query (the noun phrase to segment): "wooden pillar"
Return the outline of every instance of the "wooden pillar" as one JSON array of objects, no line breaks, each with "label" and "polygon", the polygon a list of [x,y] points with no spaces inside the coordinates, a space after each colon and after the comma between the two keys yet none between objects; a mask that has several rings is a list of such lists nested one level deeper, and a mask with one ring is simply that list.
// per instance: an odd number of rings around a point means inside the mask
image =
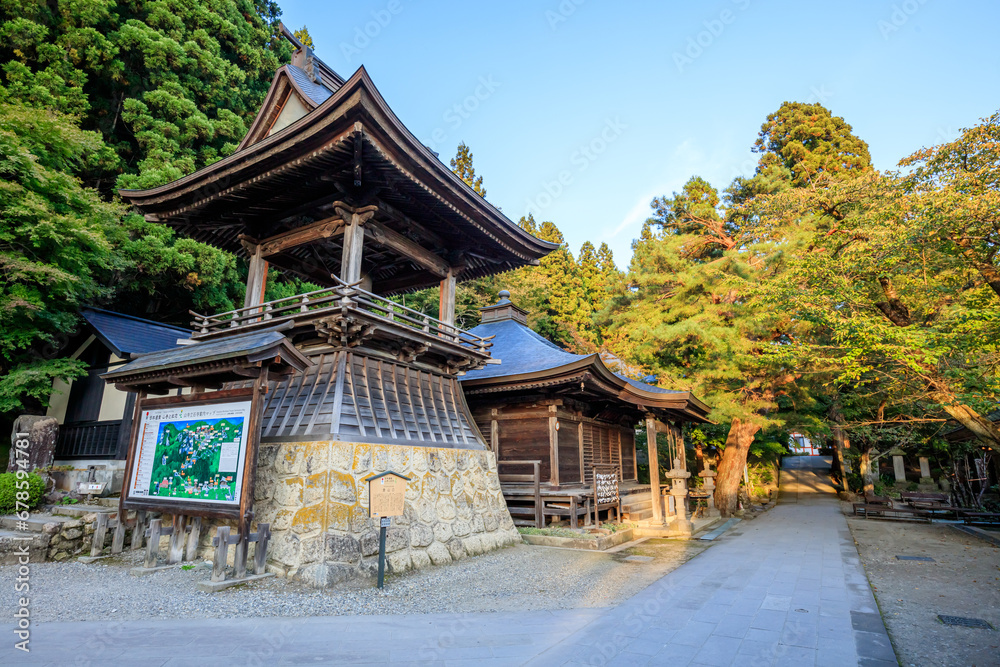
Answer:
[{"label": "wooden pillar", "polygon": [[261,245],[247,246],[247,248],[250,252],[248,276],[244,303],[244,307],[248,308],[259,305],[264,302],[264,292],[266,287],[266,283],[268,267],[268,262],[263,259]]},{"label": "wooden pillar", "polygon": [[676,445],[676,455],[680,460],[682,470],[687,471],[687,467],[686,450],[683,437],[682,422],[676,422],[672,424],[674,429]]},{"label": "wooden pillar", "polygon": [[559,487],[559,455],[558,430],[557,405],[548,405],[549,415],[550,464],[550,479],[553,486]]},{"label": "wooden pillar", "polygon": [[578,424],[578,436],[579,456],[580,476],[582,484],[586,485],[586,474],[584,460],[584,439],[583,435],[584,425],[582,421],[583,417],[582,413],[578,413],[579,417],[581,420]]},{"label": "wooden pillar", "polygon": [[446,276],[440,282],[439,319],[449,325],[455,325],[456,289],[456,279],[453,269],[449,268]]},{"label": "wooden pillar", "polygon": [[340,279],[347,283],[354,283],[361,280],[362,257],[364,238],[364,231],[361,217],[354,213],[342,212],[345,223],[342,258]]},{"label": "wooden pillar", "polygon": [[646,416],[646,425],[651,492],[653,515],[654,521],[662,522],[663,518],[661,502],[662,502],[660,488],[658,458],[656,435],[656,421],[654,415],[650,414]]},{"label": "wooden pillar", "polygon": [[490,445],[497,461],[500,461],[499,450],[499,436],[498,409],[494,408],[491,411]]}]

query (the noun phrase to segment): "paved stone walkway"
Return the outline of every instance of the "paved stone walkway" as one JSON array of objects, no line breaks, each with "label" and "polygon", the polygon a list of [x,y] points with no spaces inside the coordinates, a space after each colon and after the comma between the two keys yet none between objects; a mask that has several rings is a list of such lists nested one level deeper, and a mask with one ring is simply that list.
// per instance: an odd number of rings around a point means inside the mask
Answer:
[{"label": "paved stone walkway", "polygon": [[830,485],[810,468],[828,467],[828,460],[817,457],[787,458],[778,506],[760,518],[743,523],[716,541],[714,546],[616,608],[509,613],[247,619],[192,619],[163,621],[48,623],[33,627],[30,655],[14,650],[11,624],[1,626],[0,664],[117,665],[259,665],[292,664],[599,665],[834,666],[895,667],[897,663],[846,524]]}]

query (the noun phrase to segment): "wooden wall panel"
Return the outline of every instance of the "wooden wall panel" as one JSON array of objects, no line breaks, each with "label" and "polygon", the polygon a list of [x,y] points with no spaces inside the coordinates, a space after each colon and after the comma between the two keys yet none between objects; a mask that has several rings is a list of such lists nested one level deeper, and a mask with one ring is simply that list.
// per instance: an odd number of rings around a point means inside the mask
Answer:
[{"label": "wooden wall panel", "polygon": [[519,420],[499,420],[500,460],[541,460],[540,475],[543,483],[551,481],[550,449],[548,431],[548,420],[546,416],[540,418]]},{"label": "wooden wall panel", "polygon": [[636,480],[634,429],[622,429],[621,434],[622,470],[623,479],[628,480]]},{"label": "wooden wall panel", "polygon": [[560,485],[580,482],[579,430],[577,422],[560,419],[560,428],[558,432],[559,442],[559,467]]}]

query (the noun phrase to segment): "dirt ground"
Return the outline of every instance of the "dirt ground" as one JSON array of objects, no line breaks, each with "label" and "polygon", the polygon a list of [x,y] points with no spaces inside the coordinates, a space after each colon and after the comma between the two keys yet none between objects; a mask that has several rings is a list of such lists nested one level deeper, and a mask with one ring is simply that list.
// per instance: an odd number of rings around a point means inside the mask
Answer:
[{"label": "dirt ground", "polygon": [[[905,666],[966,666],[983,667],[1000,665],[1000,548],[976,537],[964,534],[947,524],[918,524],[849,518],[848,522],[900,663]],[[977,629],[945,625],[937,619],[938,614],[984,619],[992,624],[997,630]],[[896,555],[931,557],[935,562],[899,560]]]}]

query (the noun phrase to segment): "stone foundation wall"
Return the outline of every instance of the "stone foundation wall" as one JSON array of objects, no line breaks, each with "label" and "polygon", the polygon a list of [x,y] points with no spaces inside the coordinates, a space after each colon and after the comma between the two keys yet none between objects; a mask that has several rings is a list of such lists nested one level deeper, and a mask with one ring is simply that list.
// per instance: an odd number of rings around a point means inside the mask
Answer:
[{"label": "stone foundation wall", "polygon": [[[272,535],[267,569],[321,588],[355,576],[373,574],[377,567],[378,527],[367,515],[367,476],[391,470],[412,478],[408,485],[404,515],[392,519],[386,542],[388,572],[396,573],[433,564],[442,564],[520,542],[501,492],[494,454],[484,451],[336,442],[261,443],[255,496],[255,522],[270,522]],[[202,535],[207,542],[215,534],[212,527]]]}]

